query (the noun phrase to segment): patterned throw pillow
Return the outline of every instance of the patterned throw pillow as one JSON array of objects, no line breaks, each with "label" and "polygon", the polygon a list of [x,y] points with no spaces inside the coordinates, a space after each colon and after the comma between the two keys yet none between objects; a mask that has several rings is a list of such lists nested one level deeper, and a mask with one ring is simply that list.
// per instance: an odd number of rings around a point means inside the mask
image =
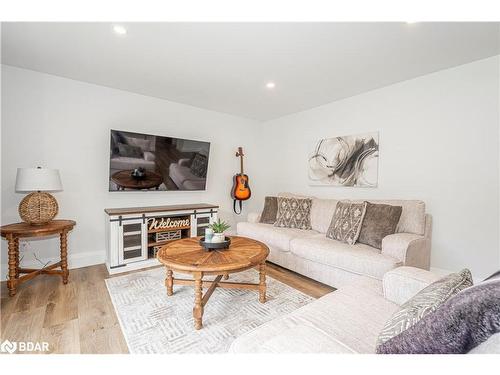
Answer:
[{"label": "patterned throw pillow", "polygon": [[307,199],[302,199],[290,197],[278,197],[278,208],[277,219],[273,226],[279,227],[294,228],[307,230],[311,230],[310,216],[310,212],[312,204],[312,199],[306,198]]},{"label": "patterned throw pillow", "polygon": [[458,273],[452,273],[431,284],[422,290],[401,306],[399,310],[387,321],[378,338],[377,347],[381,345],[414,325],[424,317],[433,312],[449,298],[462,290],[467,288],[473,285],[472,276],[468,269],[464,269]]},{"label": "patterned throw pillow", "polygon": [[355,244],[358,239],[366,209],[366,202],[360,203],[354,203],[347,201],[342,201],[337,203],[336,209],[329,228],[326,234],[326,237],[348,243],[351,245]]},{"label": "patterned throw pillow", "polygon": [[143,158],[143,152],[141,148],[136,146],[132,146],[125,144],[119,143],[118,146],[119,151],[119,155],[123,157],[138,158],[140,159]]},{"label": "patterned throw pillow", "polygon": [[206,178],[207,170],[207,165],[208,161],[206,156],[202,155],[203,154],[196,153],[190,168],[191,172],[196,176],[202,178]]}]

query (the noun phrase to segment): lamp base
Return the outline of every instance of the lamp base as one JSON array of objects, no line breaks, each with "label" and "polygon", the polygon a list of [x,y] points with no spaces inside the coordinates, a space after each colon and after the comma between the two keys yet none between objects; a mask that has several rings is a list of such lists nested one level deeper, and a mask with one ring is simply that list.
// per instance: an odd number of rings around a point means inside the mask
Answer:
[{"label": "lamp base", "polygon": [[33,192],[24,197],[20,203],[18,211],[20,216],[23,221],[32,225],[42,225],[51,221],[58,213],[58,205],[56,199],[51,194],[44,192]]}]

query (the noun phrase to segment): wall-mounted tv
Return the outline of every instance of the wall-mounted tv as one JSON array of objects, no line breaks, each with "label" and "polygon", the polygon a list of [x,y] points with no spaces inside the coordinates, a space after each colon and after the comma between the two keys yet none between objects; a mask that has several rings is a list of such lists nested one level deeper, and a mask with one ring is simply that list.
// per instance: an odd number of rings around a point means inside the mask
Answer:
[{"label": "wall-mounted tv", "polygon": [[111,129],[110,146],[110,158],[109,191],[154,191],[205,190],[209,159],[210,143],[201,141],[121,131]]}]

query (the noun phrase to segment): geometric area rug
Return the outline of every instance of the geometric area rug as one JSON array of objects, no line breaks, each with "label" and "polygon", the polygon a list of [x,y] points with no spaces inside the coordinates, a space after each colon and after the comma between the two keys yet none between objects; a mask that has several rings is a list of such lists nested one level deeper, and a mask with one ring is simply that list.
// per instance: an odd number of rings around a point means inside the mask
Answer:
[{"label": "geometric area rug", "polygon": [[[226,353],[235,338],[273,319],[293,311],[313,301],[313,298],[266,275],[267,291],[267,301],[262,305],[258,300],[258,291],[248,290],[216,288],[204,309],[202,330],[195,330],[192,314],[194,303],[194,291],[192,286],[174,285],[174,294],[168,298],[164,282],[166,274],[164,266],[143,271],[106,279],[106,284],[130,352],[131,354],[152,353],[164,354],[173,353]],[[258,273],[254,268],[246,271],[230,275],[230,281],[258,283]],[[174,277],[188,278],[188,276],[174,273]]]}]

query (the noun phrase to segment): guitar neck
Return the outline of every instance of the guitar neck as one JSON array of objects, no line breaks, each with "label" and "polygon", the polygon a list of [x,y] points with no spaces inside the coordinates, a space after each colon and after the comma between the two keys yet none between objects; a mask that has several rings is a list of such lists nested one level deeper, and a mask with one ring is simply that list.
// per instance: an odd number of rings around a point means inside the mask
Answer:
[{"label": "guitar neck", "polygon": [[240,155],[240,167],[241,173],[239,174],[243,175],[244,174],[243,163],[243,155]]}]

